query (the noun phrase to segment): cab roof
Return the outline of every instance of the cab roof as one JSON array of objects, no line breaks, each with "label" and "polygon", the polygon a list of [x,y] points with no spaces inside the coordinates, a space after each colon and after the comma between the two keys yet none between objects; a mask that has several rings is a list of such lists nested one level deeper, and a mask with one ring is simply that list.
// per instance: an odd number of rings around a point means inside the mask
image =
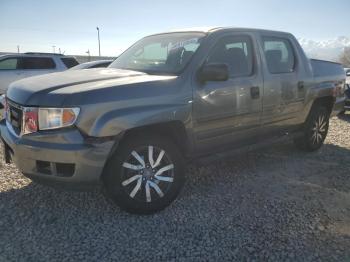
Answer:
[{"label": "cab roof", "polygon": [[[162,34],[178,32],[197,32],[208,33],[220,31],[240,31],[259,32],[267,32],[274,33],[289,34],[291,33],[280,31],[271,30],[254,28],[234,27],[224,27],[212,26],[210,27],[193,27],[187,28],[173,29],[166,32],[160,33],[158,33],[158,34]],[[156,35],[158,35],[157,34],[153,34]]]}]

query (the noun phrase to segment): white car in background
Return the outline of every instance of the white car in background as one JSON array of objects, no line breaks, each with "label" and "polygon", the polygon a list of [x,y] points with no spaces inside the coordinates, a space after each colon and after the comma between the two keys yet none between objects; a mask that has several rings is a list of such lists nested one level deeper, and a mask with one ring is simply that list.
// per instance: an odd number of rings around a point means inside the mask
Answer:
[{"label": "white car in background", "polygon": [[69,69],[72,70],[84,69],[99,68],[104,68],[109,66],[113,61],[114,60],[96,60],[98,61],[94,61],[83,63],[82,63],[71,68]]},{"label": "white car in background", "polygon": [[344,68],[346,75],[346,80],[347,84],[350,84],[350,68]]},{"label": "white car in background", "polygon": [[63,71],[76,65],[79,64],[74,57],[66,56],[58,54],[42,53],[25,53],[23,54],[8,54],[0,56],[0,95],[5,94],[8,87],[14,81],[28,77],[33,76],[56,72]]}]

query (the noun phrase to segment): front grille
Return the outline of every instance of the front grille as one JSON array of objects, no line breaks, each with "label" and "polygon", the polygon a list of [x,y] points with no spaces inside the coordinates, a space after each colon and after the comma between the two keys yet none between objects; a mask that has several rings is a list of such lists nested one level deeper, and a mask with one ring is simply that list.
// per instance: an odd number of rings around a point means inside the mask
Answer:
[{"label": "front grille", "polygon": [[22,128],[23,116],[23,112],[22,108],[18,105],[12,102],[8,101],[8,120],[16,134],[19,135],[20,135]]}]

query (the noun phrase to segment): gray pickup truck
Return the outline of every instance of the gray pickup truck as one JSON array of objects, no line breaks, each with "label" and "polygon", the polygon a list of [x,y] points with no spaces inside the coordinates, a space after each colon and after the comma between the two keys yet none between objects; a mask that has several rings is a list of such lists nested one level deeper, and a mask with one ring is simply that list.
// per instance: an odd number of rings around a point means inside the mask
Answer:
[{"label": "gray pickup truck", "polygon": [[203,30],[184,30],[153,35],[143,38],[123,53],[107,69],[76,70],[29,78],[13,83],[7,91],[5,110],[6,119],[0,122],[1,135],[4,145],[6,161],[13,160],[21,172],[32,180],[55,185],[77,186],[104,185],[105,191],[121,208],[133,213],[151,213],[166,208],[177,196],[185,181],[185,165],[188,161],[214,155],[221,155],[230,150],[260,144],[288,134],[300,149],[310,151],[318,150],[326,139],[330,116],[343,110],[345,74],[340,64],[308,59],[295,38],[289,33],[253,29],[231,28],[212,28]]}]

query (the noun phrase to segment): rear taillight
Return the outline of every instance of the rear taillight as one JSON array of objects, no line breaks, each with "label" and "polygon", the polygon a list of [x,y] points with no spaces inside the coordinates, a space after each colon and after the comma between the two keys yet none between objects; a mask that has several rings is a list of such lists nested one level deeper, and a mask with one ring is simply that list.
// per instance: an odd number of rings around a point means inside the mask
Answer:
[{"label": "rear taillight", "polygon": [[23,115],[23,128],[22,133],[25,134],[33,133],[38,131],[38,109],[36,108],[24,108]]}]

